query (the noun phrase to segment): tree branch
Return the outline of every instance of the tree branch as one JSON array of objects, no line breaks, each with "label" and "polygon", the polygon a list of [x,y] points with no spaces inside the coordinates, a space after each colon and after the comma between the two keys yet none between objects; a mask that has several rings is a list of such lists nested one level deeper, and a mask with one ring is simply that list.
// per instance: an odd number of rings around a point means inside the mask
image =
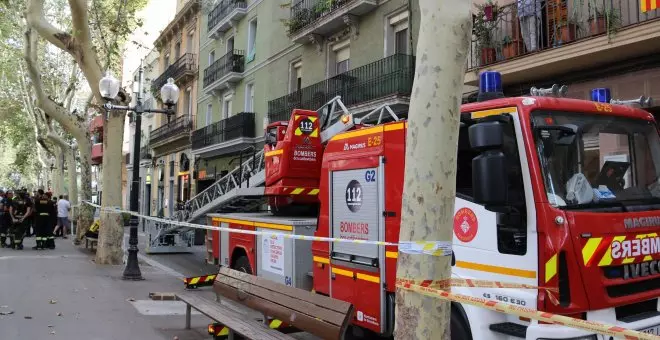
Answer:
[{"label": "tree branch", "polygon": [[82,71],[86,78],[92,91],[97,98],[101,99],[98,83],[102,77],[102,70],[98,60],[97,54],[93,48],[93,44],[89,28],[87,10],[88,6],[86,0],[69,0],[69,4],[71,12],[74,35],[69,34],[57,29],[49,23],[44,17],[43,4],[43,0],[28,0],[28,6],[27,15],[28,26],[32,27],[45,39],[59,48],[69,53],[74,59]]},{"label": "tree branch", "polygon": [[44,1],[40,0],[28,0],[27,6],[26,17],[28,25],[32,27],[45,39],[62,50],[69,51],[73,42],[71,35],[58,29],[47,21],[44,15]]},{"label": "tree branch", "polygon": [[37,103],[37,107],[41,109],[45,115],[54,119],[77,139],[83,139],[87,138],[86,133],[86,127],[66,111],[64,107],[45,94],[42,80],[39,75],[38,65],[37,50],[38,46],[36,33],[29,27],[25,32],[24,57],[27,68],[27,73],[31,81]]}]

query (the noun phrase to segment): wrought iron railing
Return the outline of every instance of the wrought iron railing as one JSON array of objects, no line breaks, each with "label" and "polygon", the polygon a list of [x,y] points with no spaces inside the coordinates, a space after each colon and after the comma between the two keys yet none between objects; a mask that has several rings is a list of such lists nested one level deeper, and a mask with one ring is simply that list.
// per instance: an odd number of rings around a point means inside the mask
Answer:
[{"label": "wrought iron railing", "polygon": [[168,78],[172,78],[176,81],[182,77],[187,74],[197,74],[197,58],[195,54],[191,53],[186,53],[179,58],[172,64],[157,78],[152,82],[151,87],[152,93],[159,95],[161,87],[166,84]]},{"label": "wrought iron railing", "polygon": [[190,134],[193,125],[194,117],[186,115],[184,116],[180,116],[173,119],[169,122],[156,129],[151,132],[150,141],[151,144],[160,142],[166,139],[170,138],[184,134]]},{"label": "wrought iron railing", "polygon": [[247,4],[245,0],[223,0],[218,3],[208,15],[208,20],[207,27],[208,33],[221,21],[235,9],[240,8],[246,8]]},{"label": "wrought iron railing", "polygon": [[152,158],[152,156],[150,152],[149,146],[142,146],[140,150],[140,159],[147,160]]},{"label": "wrought iron railing", "polygon": [[473,35],[467,67],[470,70],[536,52],[559,47],[594,36],[606,35],[612,37],[619,31],[627,27],[660,18],[660,10],[641,13],[639,0],[549,0],[542,2],[538,1],[527,7],[518,7],[516,3],[497,7],[490,5],[480,5],[475,16],[473,28]]},{"label": "wrought iron railing", "polygon": [[195,150],[208,146],[218,144],[227,141],[242,137],[255,137],[255,113],[249,112],[242,112],[235,115],[204,127],[193,131],[192,136],[192,149]]},{"label": "wrought iron railing", "polygon": [[356,0],[335,0],[331,1],[325,0],[301,0],[296,2],[291,8],[290,13],[290,18],[288,22],[288,31],[290,35],[295,34],[309,26],[313,25],[316,21],[325,16],[330,14],[334,11],[343,7],[347,4]]},{"label": "wrought iron railing", "polygon": [[242,73],[244,71],[245,59],[243,50],[233,50],[212,63],[211,65],[204,70],[203,86],[206,87],[210,85],[217,80],[232,72]]},{"label": "wrought iron railing", "polygon": [[294,108],[316,110],[335,96],[341,96],[344,105],[354,105],[392,95],[410,95],[414,78],[415,62],[415,56],[400,54],[396,54],[343,73],[268,102],[268,117],[270,122],[288,120]]}]

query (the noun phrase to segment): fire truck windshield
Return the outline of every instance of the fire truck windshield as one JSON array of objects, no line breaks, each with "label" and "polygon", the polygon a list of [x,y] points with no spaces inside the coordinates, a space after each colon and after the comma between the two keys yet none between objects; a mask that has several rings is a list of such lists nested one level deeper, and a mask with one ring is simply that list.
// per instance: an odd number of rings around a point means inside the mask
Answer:
[{"label": "fire truck windshield", "polygon": [[618,207],[623,209],[635,205],[640,206],[660,203],[660,139],[653,122],[639,119],[581,113],[538,111],[531,114],[535,141],[550,204],[563,209],[596,209],[608,207]]}]

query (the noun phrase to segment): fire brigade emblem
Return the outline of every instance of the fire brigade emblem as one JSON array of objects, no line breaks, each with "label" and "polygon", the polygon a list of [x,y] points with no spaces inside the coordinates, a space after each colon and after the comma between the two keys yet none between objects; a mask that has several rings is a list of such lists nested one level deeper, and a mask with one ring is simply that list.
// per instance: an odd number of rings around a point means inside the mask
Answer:
[{"label": "fire brigade emblem", "polygon": [[303,144],[308,145],[311,143],[310,138],[307,136],[306,135],[303,139]]},{"label": "fire brigade emblem", "polygon": [[454,233],[459,240],[466,243],[472,241],[476,236],[478,229],[478,223],[477,218],[475,214],[471,209],[467,208],[460,208],[456,213],[454,217]]}]

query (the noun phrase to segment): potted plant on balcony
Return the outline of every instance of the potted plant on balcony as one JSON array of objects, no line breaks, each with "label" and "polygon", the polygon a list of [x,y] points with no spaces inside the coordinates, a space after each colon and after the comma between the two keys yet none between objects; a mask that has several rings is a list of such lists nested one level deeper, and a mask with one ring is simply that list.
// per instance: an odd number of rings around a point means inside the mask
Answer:
[{"label": "potted plant on balcony", "polygon": [[521,54],[524,52],[524,46],[523,42],[519,39],[511,38],[513,37],[506,35],[502,42],[502,53],[505,59],[512,58]]},{"label": "potted plant on balcony", "polygon": [[570,20],[562,20],[557,23],[555,38],[555,46],[559,46],[563,44],[568,43],[575,40],[577,36],[578,26],[574,21]]},{"label": "potted plant on balcony", "polygon": [[589,18],[589,22],[590,30],[591,35],[597,35],[606,32],[610,35],[614,34],[620,25],[621,21],[620,15],[616,9],[611,8],[601,9],[594,7],[594,15]]},{"label": "potted plant on balcony", "polygon": [[474,15],[473,30],[473,35],[475,36],[477,45],[477,53],[480,59],[480,65],[487,65],[496,61],[496,50],[493,45],[491,34],[495,26],[492,21],[487,20],[484,9],[488,5],[477,5],[478,12]]}]

